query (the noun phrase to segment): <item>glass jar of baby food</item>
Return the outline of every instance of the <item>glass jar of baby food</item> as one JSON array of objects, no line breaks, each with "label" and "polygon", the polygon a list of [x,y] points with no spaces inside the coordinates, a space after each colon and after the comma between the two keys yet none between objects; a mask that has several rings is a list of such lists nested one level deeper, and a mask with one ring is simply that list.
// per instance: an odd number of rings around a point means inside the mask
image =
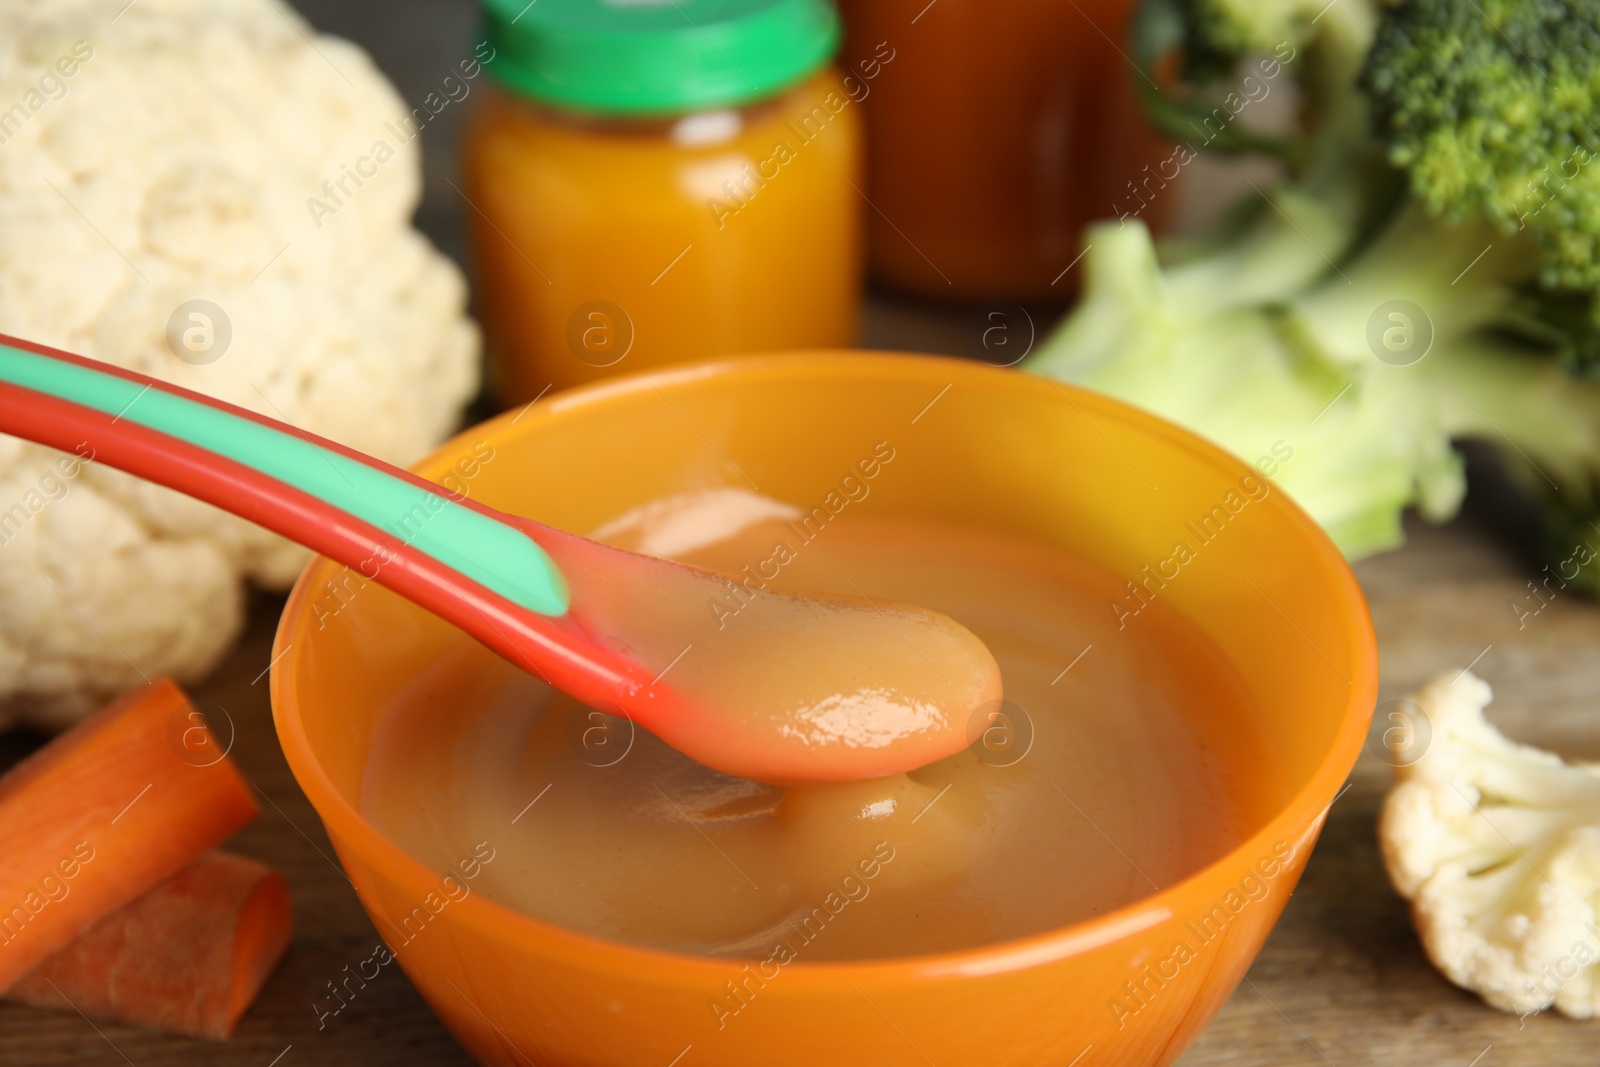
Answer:
[{"label": "glass jar of baby food", "polygon": [[1138,76],[1120,52],[1133,0],[840,0],[847,34],[842,56],[848,84],[862,96],[867,130],[867,236],[871,271],[880,281],[906,292],[953,300],[996,298],[1043,300],[1067,298],[1075,287],[1082,227],[1091,220],[1123,216],[1157,221],[1174,206],[1173,173],[1162,178],[1158,167],[1173,154],[1144,119],[1133,82]]},{"label": "glass jar of baby food", "polygon": [[507,405],[608,375],[694,359],[792,348],[845,346],[854,341],[859,310],[860,107],[830,63],[840,35],[831,0],[486,0],[488,69],[495,84],[470,120],[463,149],[464,183],[479,299],[495,393]]}]

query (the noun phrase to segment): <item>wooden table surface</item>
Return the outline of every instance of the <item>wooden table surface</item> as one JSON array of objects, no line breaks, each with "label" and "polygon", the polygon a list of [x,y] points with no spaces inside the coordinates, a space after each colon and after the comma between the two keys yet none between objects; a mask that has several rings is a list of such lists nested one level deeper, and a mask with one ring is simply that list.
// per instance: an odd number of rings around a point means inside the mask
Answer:
[{"label": "wooden table surface", "polygon": [[[1184,1067],[1268,1067],[1385,1065],[1471,1067],[1596,1062],[1600,1027],[1546,1015],[1524,1020],[1496,1012],[1437,976],[1421,953],[1404,908],[1384,879],[1374,839],[1375,818],[1388,782],[1388,769],[1369,750],[1331,814],[1306,876],[1245,982],[1181,1062]],[[291,882],[297,924],[292,948],[233,1039],[223,1044],[199,1043],[27,1008],[0,1005],[0,1066],[309,1067],[313,1065],[435,1067],[470,1064],[397,969],[387,968],[342,1013],[319,1028],[315,1004],[341,969],[367,957],[378,937],[335,861],[319,822],[289,773],[272,731],[264,671],[280,600],[262,596],[253,608],[249,632],[230,660],[195,694],[230,714],[238,733],[232,754],[263,797],[261,818],[228,846],[279,868]],[[1403,696],[1432,674],[1473,662],[1498,691],[1491,718],[1514,736],[1574,756],[1600,758],[1600,606],[1561,596],[1519,630],[1511,605],[1525,593],[1526,570],[1477,524],[1465,519],[1447,528],[1414,527],[1407,547],[1357,565],[1381,637],[1381,701]],[[463,0],[393,0],[378,18],[372,4],[351,0],[306,0],[298,4],[318,27],[355,39],[369,48],[409,101],[427,93],[473,32],[474,8]],[[871,346],[960,353],[969,347],[967,317],[878,298],[870,308],[863,339]],[[447,253],[460,255],[460,210],[445,179],[452,171],[457,108],[424,133],[428,188],[418,222]],[[25,750],[26,739],[0,737],[0,767]]]},{"label": "wooden table surface", "polygon": [[[1369,752],[1357,765],[1349,791],[1335,804],[1303,881],[1243,985],[1182,1061],[1183,1067],[1295,1067],[1421,1064],[1490,1067],[1595,1062],[1600,1023],[1584,1024],[1549,1015],[1524,1020],[1493,1011],[1439,978],[1422,956],[1404,907],[1385,882],[1374,839],[1375,816],[1388,783],[1388,768]],[[297,929],[291,950],[232,1040],[222,1045],[194,1042],[22,1007],[0,1006],[0,1064],[162,1067],[267,1067],[281,1054],[277,1067],[369,1065],[424,1067],[470,1064],[397,969],[388,969],[320,1030],[313,1005],[340,968],[366,957],[378,938],[334,860],[320,823],[290,775],[272,733],[264,670],[279,601],[264,597],[255,607],[248,636],[222,669],[195,694],[228,712],[238,730],[233,756],[263,796],[262,817],[228,846],[284,871],[292,886]],[[1513,736],[1576,756],[1600,758],[1600,715],[1596,715],[1600,606],[1559,597],[1520,630],[1510,605],[1524,590],[1525,574],[1496,541],[1468,520],[1444,528],[1415,527],[1407,547],[1356,567],[1371,602],[1383,654],[1381,700],[1402,696],[1436,671],[1458,669],[1473,660],[1498,693],[1490,716]]]}]

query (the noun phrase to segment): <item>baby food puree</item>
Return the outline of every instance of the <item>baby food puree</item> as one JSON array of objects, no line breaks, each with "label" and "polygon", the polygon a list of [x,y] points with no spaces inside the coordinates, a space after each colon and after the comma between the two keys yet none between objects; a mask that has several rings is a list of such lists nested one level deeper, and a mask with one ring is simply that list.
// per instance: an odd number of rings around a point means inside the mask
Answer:
[{"label": "baby food puree", "polygon": [[[783,787],[732,777],[696,763],[627,721],[577,704],[464,637],[421,673],[379,732],[363,784],[362,809],[378,828],[423,863],[440,871],[492,832],[498,857],[474,888],[500,904],[589,934],[665,949],[752,959],[766,966],[954,950],[1043,931],[1125,904],[1199,869],[1263,823],[1283,795],[1251,698],[1223,655],[1185,617],[1157,601],[1124,627],[1109,609],[1123,584],[1108,574],[1016,537],[929,521],[859,515],[817,533],[796,508],[739,491],[715,490],[656,503],[606,525],[596,535],[617,546],[736,574],[758,561],[784,560],[770,588],[925,605],[963,625],[994,653],[1006,691],[971,714],[971,747],[908,773],[861,781]],[[730,597],[704,608],[719,637],[737,642],[740,628],[760,626]],[[859,663],[830,665],[828,684],[871,673],[874,636],[864,635]],[[729,677],[740,694],[808,680]],[[937,687],[940,658],[929,652],[927,687]],[[792,723],[795,730],[830,730],[828,721]]]},{"label": "baby food puree", "polygon": [[[740,583],[717,571],[662,563],[663,552],[630,553],[590,539],[562,537],[544,539],[571,593],[570,621],[655,673],[650,692],[669,690],[677,699],[645,721],[660,739],[699,762],[722,772],[772,783],[858,780],[907,771],[953,754],[966,745],[965,727],[974,710],[1001,697],[1000,669],[980,640],[952,619],[924,607],[854,595],[795,595],[747,578]],[[735,613],[741,624],[726,625]]]}]

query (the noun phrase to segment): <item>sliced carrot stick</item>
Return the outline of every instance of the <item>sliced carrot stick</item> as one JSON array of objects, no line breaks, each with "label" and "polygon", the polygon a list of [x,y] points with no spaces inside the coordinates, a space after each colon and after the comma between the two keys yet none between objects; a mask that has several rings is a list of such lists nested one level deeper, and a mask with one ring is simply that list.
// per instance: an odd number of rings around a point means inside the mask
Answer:
[{"label": "sliced carrot stick", "polygon": [[129,904],[101,920],[17,982],[5,995],[6,1000],[200,1038],[227,1038],[288,946],[292,923],[288,890],[284,879],[265,865],[220,852],[209,852]]},{"label": "sliced carrot stick", "polygon": [[184,693],[173,682],[161,680],[128,694],[51,742],[0,779],[0,992],[91,925],[169,877],[249,822],[259,810],[248,785],[221,752],[195,743],[210,738]]}]

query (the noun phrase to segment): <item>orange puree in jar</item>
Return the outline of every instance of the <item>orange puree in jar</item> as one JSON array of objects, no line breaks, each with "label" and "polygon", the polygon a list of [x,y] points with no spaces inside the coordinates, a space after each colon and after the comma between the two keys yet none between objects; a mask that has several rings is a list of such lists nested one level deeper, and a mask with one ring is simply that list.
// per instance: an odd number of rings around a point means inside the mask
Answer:
[{"label": "orange puree in jar", "polygon": [[[686,0],[672,4],[618,4],[592,0],[489,3],[490,24],[502,49],[485,67],[498,81],[469,122],[463,146],[463,175],[477,284],[495,391],[505,405],[614,374],[714,356],[852,344],[857,327],[860,247],[860,108],[828,63],[837,39],[836,15],[824,0]],[[730,65],[720,82],[705,68]]]},{"label": "orange puree in jar", "polygon": [[[865,781],[783,788],[712,772],[628,723],[577,705],[465,638],[425,670],[379,732],[363,785],[361,807],[378,829],[426,865],[443,870],[492,830],[497,854],[473,886],[504,906],[589,934],[666,949],[774,961],[857,959],[951,950],[1035,933],[1113,909],[1195,872],[1263,824],[1285,790],[1245,685],[1196,625],[1158,601],[1122,630],[1110,609],[1122,585],[1109,575],[1015,537],[923,521],[861,516],[797,547],[775,584],[798,591],[879,597],[925,605],[962,623],[991,649],[1003,675],[1007,702],[974,716],[971,748],[908,773]],[[623,520],[599,531],[609,541],[732,572],[796,539],[779,503],[715,526],[673,530],[656,508],[649,523]]]}]

